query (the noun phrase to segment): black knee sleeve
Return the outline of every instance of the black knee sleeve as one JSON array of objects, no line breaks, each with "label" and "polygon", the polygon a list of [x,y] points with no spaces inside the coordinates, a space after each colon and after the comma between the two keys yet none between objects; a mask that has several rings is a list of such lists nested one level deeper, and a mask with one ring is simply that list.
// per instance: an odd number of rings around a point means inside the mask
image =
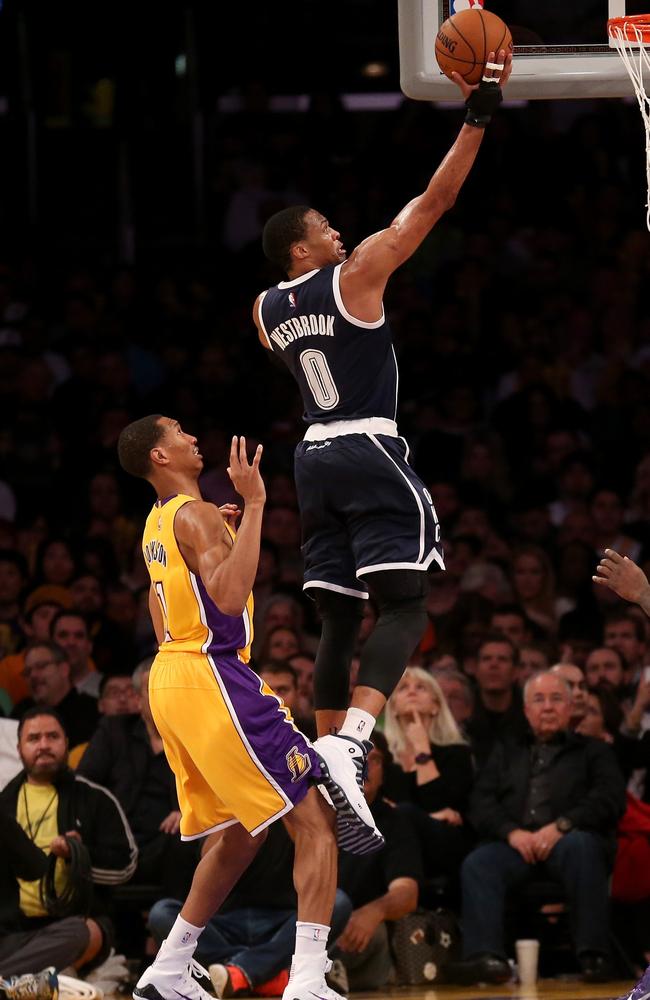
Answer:
[{"label": "black knee sleeve", "polygon": [[319,710],[342,711],[348,709],[350,665],[363,614],[363,600],[316,587],[313,592],[315,601],[322,620],[322,632],[315,663],[313,683],[314,687],[314,709]]},{"label": "black knee sleeve", "polygon": [[426,572],[415,570],[388,570],[369,574],[365,581],[379,609],[379,616],[374,629],[362,650],[358,684],[378,690],[388,698],[397,684],[427,626],[426,599],[428,584]]}]

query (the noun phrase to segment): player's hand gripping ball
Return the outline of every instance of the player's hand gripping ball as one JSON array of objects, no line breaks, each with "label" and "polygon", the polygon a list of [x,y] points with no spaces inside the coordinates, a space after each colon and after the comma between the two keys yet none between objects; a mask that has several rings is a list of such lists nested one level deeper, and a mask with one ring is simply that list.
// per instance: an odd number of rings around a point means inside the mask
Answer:
[{"label": "player's hand gripping ball", "polygon": [[452,72],[457,72],[470,85],[478,84],[483,76],[486,61],[490,52],[498,53],[503,49],[507,55],[512,53],[513,44],[511,32],[503,20],[492,12],[479,8],[462,10],[448,18],[440,27],[435,44],[436,59],[442,72],[451,79]]}]

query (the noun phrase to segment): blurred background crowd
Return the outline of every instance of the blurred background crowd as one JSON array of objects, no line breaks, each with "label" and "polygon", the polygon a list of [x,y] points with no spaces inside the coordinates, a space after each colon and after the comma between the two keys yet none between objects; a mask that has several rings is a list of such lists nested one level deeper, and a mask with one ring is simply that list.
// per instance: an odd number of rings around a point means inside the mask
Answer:
[{"label": "blurred background crowd", "polygon": [[[178,103],[192,83],[177,60],[167,90],[145,92],[143,70],[132,99],[152,111],[135,137],[118,70],[93,80],[79,58],[52,44],[45,74],[50,103],[22,94],[40,124],[42,178],[3,191],[0,262],[0,709],[5,783],[21,768],[13,750],[16,722],[35,704],[57,708],[65,724],[74,766],[118,795],[141,851],[138,881],[178,899],[196,857],[180,845],[174,794],[147,705],[146,676],[156,647],[147,605],[148,579],[140,548],[141,529],[153,497],[146,485],[127,480],[117,465],[116,439],[127,422],[151,412],[172,416],[197,437],[205,462],[200,488],[216,504],[237,501],[226,471],[228,441],[234,432],[264,443],[263,469],[268,495],[255,597],[254,666],[286,701],[309,735],[314,733],[311,680],[320,627],[314,607],[303,595],[299,520],[292,474],[292,451],[304,431],[294,382],[258,346],[250,313],[255,294],[281,278],[263,259],[259,238],[266,217],[288,204],[311,204],[327,215],[349,248],[382,226],[424,185],[458,132],[460,110],[375,95],[370,76],[359,85],[375,104],[353,111],[335,86],[278,109],[268,79],[226,92],[201,119],[205,142],[198,198],[191,150],[173,145],[191,124],[191,106]],[[488,129],[477,164],[456,205],[391,282],[386,301],[400,367],[400,431],[410,442],[412,463],[431,491],[442,526],[447,572],[430,574],[429,625],[411,662],[439,683],[429,696],[449,710],[454,725],[439,740],[470,747],[474,764],[455,792],[420,803],[412,789],[398,793],[427,816],[447,810],[435,834],[421,831],[424,883],[435,893],[435,878],[459,865],[478,837],[468,813],[473,784],[496,744],[524,738],[528,730],[520,691],[527,677],[558,664],[572,695],[569,729],[609,743],[632,793],[650,803],[643,734],[650,725],[650,622],[591,579],[607,547],[650,569],[650,310],[643,299],[650,274],[650,238],[645,230],[642,128],[635,104],[617,101],[506,105]],[[629,958],[639,966],[650,953],[650,927],[643,898],[617,919]],[[132,790],[132,747],[144,747],[138,795]],[[397,767],[409,746],[384,724]],[[11,113],[1,122],[7,136],[25,139],[23,125]],[[357,653],[373,627],[377,610],[368,602]],[[608,836],[623,811],[624,802],[607,815]],[[200,49],[201,26],[187,22]],[[449,844],[439,832],[463,831]]]}]

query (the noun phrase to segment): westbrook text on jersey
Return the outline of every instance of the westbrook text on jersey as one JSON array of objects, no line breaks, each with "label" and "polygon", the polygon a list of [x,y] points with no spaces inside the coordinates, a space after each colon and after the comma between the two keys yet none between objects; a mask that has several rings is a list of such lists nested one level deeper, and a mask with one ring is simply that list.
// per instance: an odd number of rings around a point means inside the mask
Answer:
[{"label": "westbrook text on jersey", "polygon": [[292,318],[280,323],[271,333],[270,337],[282,350],[299,338],[314,336],[334,336],[334,315],[311,314]]},{"label": "westbrook text on jersey", "polygon": [[308,424],[371,417],[396,419],[398,372],[389,325],[384,315],[371,322],[356,319],[346,308],[340,286],[341,265],[331,265],[280,283],[260,294],[258,314],[261,328],[268,346],[291,371],[300,388],[304,406],[304,418]]}]

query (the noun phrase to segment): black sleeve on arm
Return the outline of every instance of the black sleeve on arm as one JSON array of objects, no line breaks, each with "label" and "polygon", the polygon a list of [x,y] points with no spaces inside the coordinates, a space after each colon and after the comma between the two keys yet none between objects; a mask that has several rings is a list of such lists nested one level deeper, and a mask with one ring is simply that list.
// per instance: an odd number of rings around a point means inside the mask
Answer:
[{"label": "black sleeve on arm", "polygon": [[435,812],[445,808],[450,808],[462,813],[466,810],[469,796],[474,782],[474,774],[470,747],[460,744],[439,748],[431,747],[437,764],[440,757],[439,771],[441,776],[423,785],[415,785],[415,802],[428,813]]},{"label": "black sleeve on arm", "polygon": [[82,830],[82,839],[90,855],[92,879],[95,883],[108,885],[125,883],[132,876],[137,864],[138,850],[131,830],[124,812],[117,799],[107,789],[86,781],[84,777],[78,776],[75,780],[87,786],[85,794],[89,803],[92,807],[92,824],[88,830]]},{"label": "black sleeve on arm", "polygon": [[613,751],[607,744],[591,739],[587,748],[590,785],[588,793],[579,802],[565,810],[565,815],[580,829],[606,833],[614,829],[619,818],[623,815],[626,806],[625,783],[619,764]]},{"label": "black sleeve on arm", "polygon": [[484,767],[478,777],[470,798],[468,813],[469,821],[479,837],[487,839],[507,839],[508,834],[520,825],[503,807],[502,796],[504,789],[508,787],[506,768],[506,750],[503,744],[497,742]]},{"label": "black sleeve on arm", "polygon": [[0,852],[15,877],[30,881],[40,879],[46,872],[48,865],[47,855],[34,844],[12,816],[0,807]]}]

